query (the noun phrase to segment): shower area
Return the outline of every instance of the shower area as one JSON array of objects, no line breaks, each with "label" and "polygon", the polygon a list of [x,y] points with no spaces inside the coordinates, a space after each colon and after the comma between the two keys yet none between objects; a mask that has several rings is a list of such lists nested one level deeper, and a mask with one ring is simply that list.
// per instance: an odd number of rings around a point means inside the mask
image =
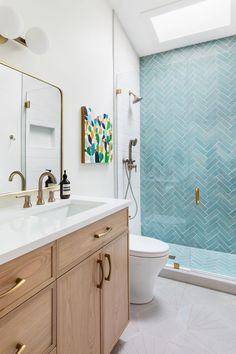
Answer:
[{"label": "shower area", "polygon": [[140,58],[140,91],[144,99],[141,103],[140,136],[140,188],[141,210],[140,214],[142,235],[157,238],[169,244],[171,258],[165,268],[188,271],[198,274],[220,278],[232,282],[236,282],[236,36],[222,39]]}]

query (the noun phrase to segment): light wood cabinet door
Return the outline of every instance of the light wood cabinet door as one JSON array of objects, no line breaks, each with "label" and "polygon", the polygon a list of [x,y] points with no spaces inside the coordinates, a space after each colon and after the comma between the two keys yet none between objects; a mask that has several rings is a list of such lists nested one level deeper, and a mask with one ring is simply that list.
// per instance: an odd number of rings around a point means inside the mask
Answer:
[{"label": "light wood cabinet door", "polygon": [[98,261],[100,257],[100,253],[98,252],[91,256],[57,280],[58,308],[57,319],[58,323],[57,342],[57,354],[100,354],[100,289],[96,286],[99,284],[102,274],[100,274]]},{"label": "light wood cabinet door", "polygon": [[54,283],[25,302],[14,310],[10,312],[0,320],[0,354],[11,354],[21,352],[25,354],[49,354],[55,346],[56,338],[56,325],[55,321],[56,315],[55,310],[56,306],[55,299],[55,294],[56,290]]},{"label": "light wood cabinet door", "polygon": [[105,247],[103,249],[104,278],[104,282],[102,290],[102,354],[109,354],[127,325],[129,318],[129,289],[128,252],[128,234],[124,233]]}]

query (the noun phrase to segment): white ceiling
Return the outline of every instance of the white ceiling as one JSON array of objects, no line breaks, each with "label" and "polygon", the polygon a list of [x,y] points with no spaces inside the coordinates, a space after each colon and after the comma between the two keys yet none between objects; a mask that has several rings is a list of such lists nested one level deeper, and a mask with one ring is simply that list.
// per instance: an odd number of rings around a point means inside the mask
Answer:
[{"label": "white ceiling", "polygon": [[236,34],[236,0],[232,0],[232,16],[231,25],[223,28],[212,30],[182,38],[180,38],[163,43],[159,42],[151,22],[150,18],[161,13],[187,5],[206,0],[108,0],[111,4],[116,13],[128,36],[139,56],[143,56],[189,45],[225,37]]}]

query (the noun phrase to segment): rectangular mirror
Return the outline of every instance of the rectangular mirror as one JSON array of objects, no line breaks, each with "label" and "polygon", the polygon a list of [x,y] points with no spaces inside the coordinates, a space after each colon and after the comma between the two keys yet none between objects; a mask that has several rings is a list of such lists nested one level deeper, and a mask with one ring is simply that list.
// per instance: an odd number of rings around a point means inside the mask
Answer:
[{"label": "rectangular mirror", "polygon": [[20,191],[22,187],[20,176],[14,176],[13,181],[9,181],[10,174],[14,171],[19,171],[26,177],[26,189],[36,189],[40,174],[47,169],[52,171],[59,183],[61,177],[62,163],[62,94],[59,88],[51,84],[10,67],[0,62],[0,115],[1,119],[0,140],[0,194]]}]

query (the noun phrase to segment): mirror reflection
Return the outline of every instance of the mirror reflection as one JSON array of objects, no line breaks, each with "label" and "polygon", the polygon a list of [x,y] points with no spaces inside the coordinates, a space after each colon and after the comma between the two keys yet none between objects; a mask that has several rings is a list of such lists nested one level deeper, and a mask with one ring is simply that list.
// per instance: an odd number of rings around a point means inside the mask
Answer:
[{"label": "mirror reflection", "polygon": [[61,171],[61,134],[62,118],[61,95],[59,88],[2,64],[0,64],[0,111],[1,119],[0,142],[0,160],[1,164],[0,173],[0,193],[14,192],[26,189],[36,189],[40,174],[46,170],[50,170],[56,177],[59,182]]}]

